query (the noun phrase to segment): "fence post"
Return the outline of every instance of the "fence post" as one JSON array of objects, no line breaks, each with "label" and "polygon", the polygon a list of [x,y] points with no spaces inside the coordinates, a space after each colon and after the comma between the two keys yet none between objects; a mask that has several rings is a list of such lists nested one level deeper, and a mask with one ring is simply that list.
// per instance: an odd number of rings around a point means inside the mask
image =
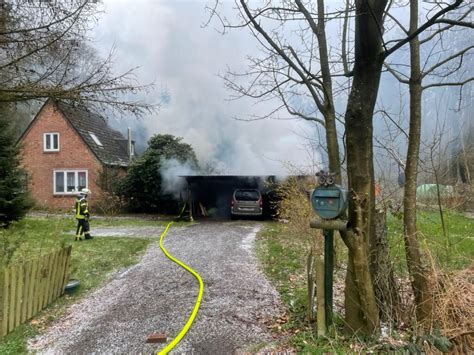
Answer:
[{"label": "fence post", "polygon": [[68,246],[66,249],[66,257],[64,269],[64,273],[62,282],[61,287],[61,294],[65,293],[64,292],[64,289],[69,280],[69,267],[71,254],[72,246]]},{"label": "fence post", "polygon": [[333,240],[334,230],[323,230],[324,238],[324,273],[325,307],[325,318],[327,329],[332,325],[333,305],[333,283],[334,263],[333,259],[334,247],[334,238]]},{"label": "fence post", "polygon": [[0,338],[4,336],[6,334],[6,330],[3,325],[4,323],[3,321],[5,316],[4,311],[5,304],[4,299],[4,294],[6,286],[4,283],[5,279],[4,276],[5,272],[5,268],[1,264],[0,266]]}]

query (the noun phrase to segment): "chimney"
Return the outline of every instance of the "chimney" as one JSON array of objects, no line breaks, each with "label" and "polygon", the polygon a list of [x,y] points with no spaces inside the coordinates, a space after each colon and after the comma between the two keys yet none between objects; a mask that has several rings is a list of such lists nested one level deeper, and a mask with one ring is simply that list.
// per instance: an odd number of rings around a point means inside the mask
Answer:
[{"label": "chimney", "polygon": [[127,149],[129,158],[129,162],[131,162],[133,158],[134,154],[134,152],[132,142],[131,133],[131,129],[132,128],[128,127],[128,140]]}]

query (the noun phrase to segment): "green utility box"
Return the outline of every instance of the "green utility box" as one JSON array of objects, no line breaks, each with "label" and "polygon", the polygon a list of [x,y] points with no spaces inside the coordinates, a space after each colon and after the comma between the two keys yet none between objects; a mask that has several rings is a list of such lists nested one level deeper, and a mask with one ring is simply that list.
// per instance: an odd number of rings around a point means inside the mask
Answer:
[{"label": "green utility box", "polygon": [[324,219],[333,219],[338,217],[342,215],[345,211],[347,207],[348,191],[344,189],[337,185],[334,185],[325,187],[320,186],[313,191],[312,198],[312,204],[313,208],[317,215]]}]

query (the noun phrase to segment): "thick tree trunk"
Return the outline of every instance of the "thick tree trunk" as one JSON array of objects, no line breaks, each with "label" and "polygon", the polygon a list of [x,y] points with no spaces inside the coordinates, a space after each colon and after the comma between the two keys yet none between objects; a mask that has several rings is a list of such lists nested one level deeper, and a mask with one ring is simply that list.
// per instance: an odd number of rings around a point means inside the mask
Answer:
[{"label": "thick tree trunk", "polygon": [[[323,86],[327,111],[324,114],[326,126],[326,138],[329,161],[329,170],[336,174],[336,183],[340,184],[342,180],[336,126],[336,120],[332,94],[332,83],[328,60],[328,53],[324,25],[324,0],[318,0],[318,22],[316,34],[318,39],[321,69],[323,80]],[[369,255],[370,269],[372,274],[376,276],[374,287],[376,292],[379,309],[385,308],[388,304],[391,313],[397,313],[398,303],[394,298],[396,298],[394,290],[396,290],[393,274],[387,270],[391,270],[388,252],[388,248],[377,248],[381,245],[388,245],[387,241],[379,239],[382,237],[386,238],[386,234],[373,233],[378,241],[372,243]],[[389,300],[388,295],[394,296]]]},{"label": "thick tree trunk", "polygon": [[[356,200],[351,200],[349,208],[349,225],[354,227],[354,233],[348,233],[346,242],[349,252],[348,272],[346,278],[346,323],[352,332],[362,332],[369,335],[377,330],[379,321],[372,279],[369,268],[369,252],[372,238],[375,234],[374,215],[373,165],[372,146],[372,115],[376,97],[380,75],[381,63],[369,63],[354,73],[354,80],[346,113],[346,140],[349,189]],[[361,221],[357,221],[355,209],[361,206]]]},{"label": "thick tree trunk", "polygon": [[349,211],[349,224],[350,228],[344,240],[349,249],[348,272],[346,278],[345,302],[346,306],[346,322],[348,330],[354,333],[372,334],[378,331],[379,323],[379,317],[373,285],[373,281],[369,266],[369,247],[375,245],[374,200],[374,180],[372,139],[373,133],[372,118],[378,91],[383,60],[383,53],[381,45],[381,37],[384,12],[386,1],[364,0],[358,0],[356,4],[355,37],[355,58],[353,82],[349,98],[345,118],[346,132],[347,163],[349,187],[353,198],[350,202]]},{"label": "thick tree trunk", "polygon": [[[411,71],[409,88],[410,98],[410,117],[409,134],[407,155],[405,173],[406,180],[404,194],[404,235],[406,252],[407,264],[411,279],[417,307],[417,315],[418,321],[424,320],[431,312],[432,305],[427,276],[427,272],[422,263],[420,248],[417,236],[416,213],[416,191],[421,128],[421,116],[422,82],[420,64],[420,46],[418,36],[410,42],[410,57]],[[410,4],[410,34],[418,29],[418,0],[413,0]]]},{"label": "thick tree trunk", "polygon": [[372,280],[367,262],[368,256],[365,243],[362,235],[347,233],[350,243],[348,257],[348,266],[345,284],[345,321],[346,331],[351,334],[355,334],[372,335],[378,331],[379,323],[378,311],[375,298],[374,290],[372,286]]}]

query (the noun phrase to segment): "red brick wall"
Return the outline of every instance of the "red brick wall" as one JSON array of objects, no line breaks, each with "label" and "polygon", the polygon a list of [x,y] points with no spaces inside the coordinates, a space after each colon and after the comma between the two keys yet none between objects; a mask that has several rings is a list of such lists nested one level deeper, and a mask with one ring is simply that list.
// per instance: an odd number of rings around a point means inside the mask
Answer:
[{"label": "red brick wall", "polygon": [[[88,187],[92,192],[88,199],[93,207],[95,197],[99,196],[100,192],[96,183],[102,166],[95,156],[75,130],[55,107],[53,103],[48,103],[41,111],[36,119],[22,138],[21,142],[23,157],[22,163],[28,174],[29,180],[29,189],[32,197],[36,200],[37,206],[42,209],[65,209],[72,210],[76,195],[54,195],[53,176],[54,170],[68,169],[73,170],[88,170]],[[43,152],[43,133],[59,132],[59,152]]]}]

